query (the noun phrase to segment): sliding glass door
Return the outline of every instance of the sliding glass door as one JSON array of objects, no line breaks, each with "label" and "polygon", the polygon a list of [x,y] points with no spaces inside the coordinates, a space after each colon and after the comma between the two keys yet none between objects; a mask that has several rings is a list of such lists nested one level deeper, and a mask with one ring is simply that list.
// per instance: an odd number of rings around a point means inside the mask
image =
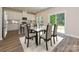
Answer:
[{"label": "sliding glass door", "polygon": [[50,22],[52,25],[57,24],[58,26],[58,32],[63,33],[64,33],[64,29],[65,21],[65,14],[63,13],[58,13],[56,14],[50,15]]},{"label": "sliding glass door", "polygon": [[64,26],[64,19],[65,21],[64,13],[61,13],[56,15],[57,17],[57,21],[59,26]]}]

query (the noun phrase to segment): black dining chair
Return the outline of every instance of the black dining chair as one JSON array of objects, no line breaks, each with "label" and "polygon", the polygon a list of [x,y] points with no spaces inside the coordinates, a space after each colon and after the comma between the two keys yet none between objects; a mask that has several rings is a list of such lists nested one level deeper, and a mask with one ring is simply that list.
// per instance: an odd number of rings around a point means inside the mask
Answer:
[{"label": "black dining chair", "polygon": [[[51,36],[53,37],[54,45],[55,43],[55,41],[57,41],[57,24],[54,24],[54,28],[53,33]],[[56,40],[55,39],[56,37]]]},{"label": "black dining chair", "polygon": [[50,41],[52,47],[52,41],[51,36],[52,32],[51,34],[52,29],[52,25],[47,25],[46,32],[47,33],[42,34],[39,38],[39,45],[41,43],[41,39],[45,39],[44,40],[46,43],[46,50],[48,50],[48,46],[47,42]]},{"label": "black dining chair", "polygon": [[27,47],[29,47],[29,40],[34,38],[35,36],[36,38],[36,34],[35,33],[31,33],[30,34],[29,27],[27,24],[25,27],[25,45],[26,43],[26,38],[27,40]]},{"label": "black dining chair", "polygon": [[26,24],[20,24],[20,33],[23,34],[24,34],[24,28]]}]

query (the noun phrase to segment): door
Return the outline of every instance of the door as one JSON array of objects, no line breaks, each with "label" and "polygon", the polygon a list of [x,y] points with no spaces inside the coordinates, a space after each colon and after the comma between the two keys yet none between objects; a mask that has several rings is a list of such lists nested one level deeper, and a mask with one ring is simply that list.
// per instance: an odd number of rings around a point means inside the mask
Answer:
[{"label": "door", "polygon": [[64,29],[65,30],[64,28],[65,24],[65,13],[59,13],[51,15],[50,16],[50,22],[52,25],[57,24],[58,26],[58,30],[56,30],[60,33],[64,34],[65,33]]}]

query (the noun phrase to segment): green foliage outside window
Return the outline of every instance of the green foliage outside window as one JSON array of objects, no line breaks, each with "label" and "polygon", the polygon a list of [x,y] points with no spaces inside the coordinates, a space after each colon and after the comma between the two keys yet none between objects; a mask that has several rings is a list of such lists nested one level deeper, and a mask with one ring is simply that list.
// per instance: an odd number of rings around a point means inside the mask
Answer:
[{"label": "green foliage outside window", "polygon": [[56,15],[51,15],[50,18],[50,22],[52,25],[56,24]]}]

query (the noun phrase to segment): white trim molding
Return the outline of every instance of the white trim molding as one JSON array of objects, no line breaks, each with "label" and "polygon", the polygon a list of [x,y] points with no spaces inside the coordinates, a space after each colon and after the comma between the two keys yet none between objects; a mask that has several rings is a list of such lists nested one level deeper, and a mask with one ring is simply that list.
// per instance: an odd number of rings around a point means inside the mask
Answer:
[{"label": "white trim molding", "polygon": [[67,36],[74,37],[75,38],[79,38],[79,36],[68,34],[64,34]]},{"label": "white trim molding", "polygon": [[0,37],[0,40],[2,40],[2,37]]}]

